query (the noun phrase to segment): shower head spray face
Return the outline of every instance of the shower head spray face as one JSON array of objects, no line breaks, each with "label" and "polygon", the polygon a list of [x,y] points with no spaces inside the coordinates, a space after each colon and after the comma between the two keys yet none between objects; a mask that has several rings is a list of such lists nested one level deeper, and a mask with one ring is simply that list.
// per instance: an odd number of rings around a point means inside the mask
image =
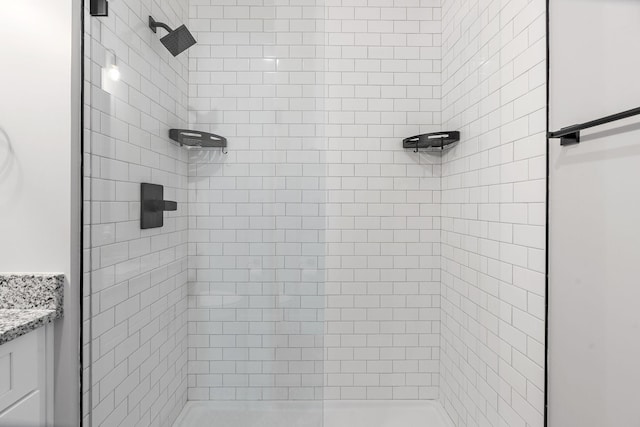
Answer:
[{"label": "shower head spray face", "polygon": [[182,25],[173,31],[167,24],[155,21],[153,17],[149,16],[149,26],[155,34],[158,27],[165,29],[169,34],[161,38],[161,41],[173,56],[176,56],[197,43],[195,39],[185,25]]},{"label": "shower head spray face", "polygon": [[173,56],[177,56],[178,55],[192,46],[197,42],[185,25],[182,25],[165,36],[161,38],[161,41]]}]

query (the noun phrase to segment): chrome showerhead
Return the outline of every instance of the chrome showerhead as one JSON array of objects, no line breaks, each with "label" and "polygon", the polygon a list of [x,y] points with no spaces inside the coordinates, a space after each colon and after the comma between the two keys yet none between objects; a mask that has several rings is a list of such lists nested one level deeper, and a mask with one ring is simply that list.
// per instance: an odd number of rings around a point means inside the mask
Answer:
[{"label": "chrome showerhead", "polygon": [[170,53],[175,57],[192,46],[197,42],[185,25],[182,25],[174,30],[173,30],[166,24],[155,21],[153,17],[149,16],[149,26],[155,34],[158,27],[163,28],[169,32],[169,33],[160,40]]}]

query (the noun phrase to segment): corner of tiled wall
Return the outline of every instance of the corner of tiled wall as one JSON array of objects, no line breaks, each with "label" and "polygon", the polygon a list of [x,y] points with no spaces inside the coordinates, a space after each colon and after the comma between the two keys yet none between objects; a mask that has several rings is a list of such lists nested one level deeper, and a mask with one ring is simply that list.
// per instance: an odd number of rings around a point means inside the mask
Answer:
[{"label": "corner of tiled wall", "polygon": [[498,425],[540,427],[544,425],[545,255],[546,140],[546,37],[544,0],[513,0],[506,2],[475,2],[443,0],[443,116],[445,127],[462,131],[462,142],[443,158],[442,189],[442,294],[441,401],[457,426]]}]

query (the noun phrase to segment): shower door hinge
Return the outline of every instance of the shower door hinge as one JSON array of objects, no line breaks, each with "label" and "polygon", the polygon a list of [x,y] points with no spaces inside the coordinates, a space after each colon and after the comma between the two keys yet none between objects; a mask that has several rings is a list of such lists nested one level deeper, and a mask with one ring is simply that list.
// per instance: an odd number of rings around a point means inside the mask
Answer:
[{"label": "shower door hinge", "polygon": [[104,17],[108,16],[108,0],[90,0],[90,12],[91,16]]}]

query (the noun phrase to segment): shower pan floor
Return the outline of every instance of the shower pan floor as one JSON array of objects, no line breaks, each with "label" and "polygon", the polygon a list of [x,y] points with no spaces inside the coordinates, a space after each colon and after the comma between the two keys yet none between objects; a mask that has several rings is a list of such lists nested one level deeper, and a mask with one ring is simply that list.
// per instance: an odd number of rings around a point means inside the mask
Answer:
[{"label": "shower pan floor", "polygon": [[435,401],[350,401],[242,401],[188,402],[173,427],[336,427],[453,427],[452,423],[441,406]]}]

